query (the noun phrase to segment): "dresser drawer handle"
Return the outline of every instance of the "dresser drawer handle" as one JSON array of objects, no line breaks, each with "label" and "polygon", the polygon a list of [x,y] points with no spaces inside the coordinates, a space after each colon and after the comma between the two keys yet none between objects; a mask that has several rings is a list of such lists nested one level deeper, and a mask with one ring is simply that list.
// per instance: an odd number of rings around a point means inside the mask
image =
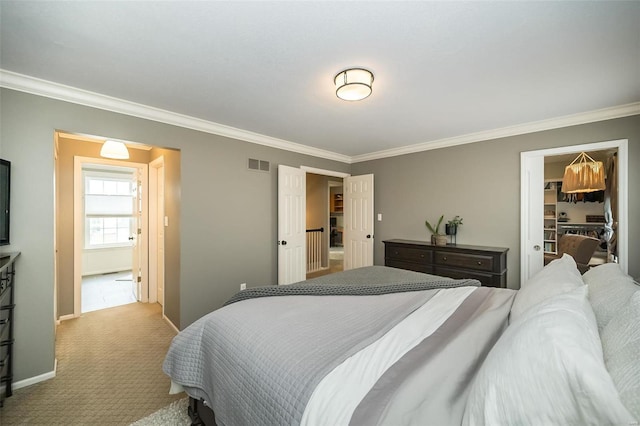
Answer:
[{"label": "dresser drawer handle", "polygon": [[425,257],[424,254],[421,254],[420,257],[423,258]]},{"label": "dresser drawer handle", "polygon": [[444,255],[443,260],[446,261],[447,259],[446,255],[445,257]]},{"label": "dresser drawer handle", "polygon": [[482,261],[477,261],[478,266],[479,265],[482,265]]},{"label": "dresser drawer handle", "polygon": [[395,251],[394,254],[397,255],[400,253],[397,251]]}]

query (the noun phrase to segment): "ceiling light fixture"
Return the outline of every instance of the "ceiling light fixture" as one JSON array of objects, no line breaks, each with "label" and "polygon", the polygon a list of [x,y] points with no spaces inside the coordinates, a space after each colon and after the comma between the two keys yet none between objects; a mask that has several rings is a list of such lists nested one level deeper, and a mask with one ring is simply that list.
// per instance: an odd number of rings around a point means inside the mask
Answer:
[{"label": "ceiling light fixture", "polygon": [[585,193],[598,191],[606,189],[604,174],[604,167],[602,161],[596,161],[584,152],[581,152],[572,163],[565,167],[565,172],[562,184],[562,192],[567,193]]},{"label": "ceiling light fixture", "polygon": [[352,68],[340,72],[335,76],[334,81],[336,88],[336,95],[341,99],[349,101],[357,101],[367,98],[372,92],[372,85],[374,78],[373,74],[369,70],[358,68]]},{"label": "ceiling light fixture", "polygon": [[125,143],[111,140],[106,140],[103,145],[99,154],[103,157],[113,159],[129,159],[129,153]]}]

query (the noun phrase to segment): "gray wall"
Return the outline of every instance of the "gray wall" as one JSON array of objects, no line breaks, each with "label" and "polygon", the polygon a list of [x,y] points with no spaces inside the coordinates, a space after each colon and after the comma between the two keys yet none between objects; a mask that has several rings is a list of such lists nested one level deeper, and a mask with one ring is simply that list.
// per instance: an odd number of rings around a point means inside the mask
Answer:
[{"label": "gray wall", "polygon": [[[276,283],[277,271],[276,229],[277,225],[277,164],[296,166],[303,165],[349,173],[349,165],[231,139],[1,88],[0,92],[2,157],[12,161],[12,244],[2,250],[22,251],[17,263],[15,327],[15,381],[51,372],[54,367],[54,175],[54,131],[58,130],[127,140],[160,147],[175,148],[181,150],[180,187],[172,189],[180,204],[179,320],[175,324],[182,328],[219,306],[239,289],[239,284],[245,282],[252,286]],[[246,165],[248,157],[271,161],[272,171],[268,173],[249,172]]]},{"label": "gray wall", "polygon": [[640,115],[630,117],[487,141],[354,164],[351,169],[353,175],[371,173],[375,174],[375,212],[383,214],[383,222],[375,222],[375,264],[384,264],[384,247],[382,240],[396,238],[427,240],[429,235],[423,221],[434,221],[443,213],[448,220],[457,214],[464,218],[464,225],[458,229],[457,243],[508,247],[508,287],[519,288],[520,224],[520,153],[525,151],[611,140],[629,139],[629,273],[636,278],[640,276],[640,169]]}]

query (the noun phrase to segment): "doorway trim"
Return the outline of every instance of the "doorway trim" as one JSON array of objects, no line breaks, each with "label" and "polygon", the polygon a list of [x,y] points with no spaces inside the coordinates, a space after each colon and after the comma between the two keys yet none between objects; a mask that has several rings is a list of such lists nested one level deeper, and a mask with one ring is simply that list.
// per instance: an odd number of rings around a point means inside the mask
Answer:
[{"label": "doorway trim", "polygon": [[[628,273],[628,226],[629,222],[628,211],[628,138],[608,141],[522,152],[521,155],[521,186],[520,253],[520,285],[530,276],[527,260],[527,225],[528,213],[532,207],[530,203],[534,188],[530,187],[529,182],[526,178],[526,165],[528,159],[567,154],[579,153],[583,151],[595,151],[616,148],[618,152],[618,249],[619,264],[623,272]],[[538,211],[543,212],[542,204]]]},{"label": "doorway trim", "polygon": [[[81,298],[82,270],[82,255],[84,244],[83,195],[82,169],[85,164],[99,164],[142,169],[141,177],[143,194],[148,194],[148,164],[106,159],[95,157],[74,156],[74,222],[74,245],[73,249],[74,257],[74,306],[73,317],[80,317],[82,313]],[[143,197],[142,208],[142,218],[140,226],[142,233],[139,239],[141,257],[140,261],[141,277],[141,302],[146,303],[148,299],[148,197]],[[134,279],[137,274],[133,273]]]},{"label": "doorway trim", "polygon": [[[164,192],[162,197],[159,197],[159,190],[165,186],[160,184],[160,179],[164,180],[164,156],[161,156],[149,163],[149,189],[148,193],[149,207],[149,303],[154,303],[159,302],[162,307],[162,314],[164,318],[164,295],[159,301],[158,288],[161,279],[163,288],[164,288],[164,273],[159,273],[160,267],[164,272],[164,255],[160,258],[160,253],[159,248],[164,248],[164,238],[159,231],[165,226],[164,219],[164,206],[160,205],[159,198],[164,199]],[[160,252],[164,253],[164,249]]]},{"label": "doorway trim", "polygon": [[300,166],[300,169],[306,172],[307,173],[311,173],[321,175],[344,178],[352,175],[349,173],[334,171],[322,169],[306,166]]}]

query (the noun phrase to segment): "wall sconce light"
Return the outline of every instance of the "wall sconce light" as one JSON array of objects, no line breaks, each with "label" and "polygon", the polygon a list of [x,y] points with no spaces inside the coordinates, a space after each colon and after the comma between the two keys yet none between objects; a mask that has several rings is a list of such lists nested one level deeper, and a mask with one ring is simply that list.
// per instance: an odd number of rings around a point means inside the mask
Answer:
[{"label": "wall sconce light", "polygon": [[334,77],[334,81],[336,88],[336,95],[341,99],[349,101],[357,101],[367,98],[372,92],[372,85],[374,78],[373,74],[369,70],[358,68],[353,68],[342,71]]},{"label": "wall sconce light", "polygon": [[562,184],[562,192],[567,193],[585,193],[598,191],[606,189],[604,173],[604,167],[602,161],[596,161],[584,152],[581,152],[572,163],[565,167],[565,172]]},{"label": "wall sconce light", "polygon": [[103,157],[113,159],[129,159],[129,154],[128,150],[126,146],[123,142],[114,141],[110,140],[106,140],[103,145],[99,154]]}]

